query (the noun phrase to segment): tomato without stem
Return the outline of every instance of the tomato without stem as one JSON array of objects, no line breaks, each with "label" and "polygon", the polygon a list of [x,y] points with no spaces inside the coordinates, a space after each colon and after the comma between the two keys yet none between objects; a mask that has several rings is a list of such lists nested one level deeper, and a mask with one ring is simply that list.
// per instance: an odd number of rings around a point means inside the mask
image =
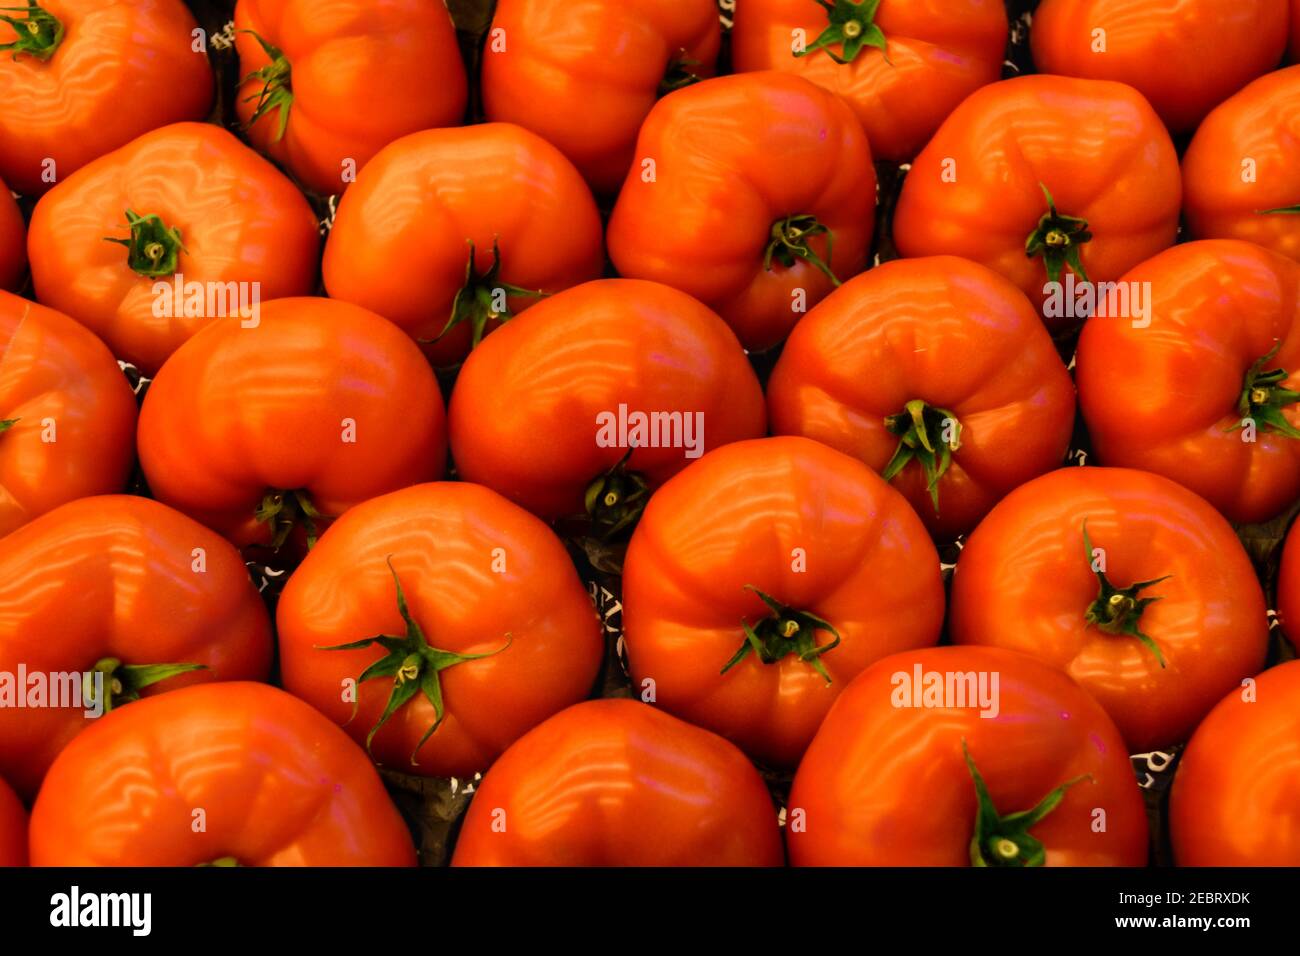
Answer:
[{"label": "tomato without stem", "polygon": [[4,780],[0,778],[0,867],[22,867],[27,865],[27,838],[28,820],[26,811],[16,795]]},{"label": "tomato without stem", "polygon": [[26,244],[26,228],[22,214],[8,187],[0,180],[0,291],[18,291],[22,286],[27,267]]},{"label": "tomato without stem", "polygon": [[723,315],[748,350],[767,349],[783,340],[803,312],[865,266],[874,226],[876,182],[868,140],[847,104],[836,95],[795,76],[771,71],[716,78],[685,88],[661,100],[647,116],[636,145],[635,158],[610,219],[607,236],[610,256],[622,276],[660,281],[690,294]]},{"label": "tomato without stem", "polygon": [[768,383],[768,404],[773,433],[805,435],[853,456],[889,478],[936,536],[948,539],[968,531],[1012,488],[1063,463],[1076,418],[1073,383],[1034,309],[1015,286],[987,268],[951,256],[889,262],[846,283],[801,320],[790,337]]},{"label": "tomato without stem", "polygon": [[1103,464],[1137,468],[1168,476],[1201,495],[1232,521],[1248,523],[1270,519],[1300,497],[1300,281],[1300,266],[1254,245],[1230,240],[1185,243],[1137,266],[1121,280],[1149,289],[1149,313],[1140,320],[1118,315],[1096,316],[1086,324],[1077,353],[1077,379],[1080,402],[1097,456]]},{"label": "tomato without stem", "polygon": [[740,751],[722,738],[636,701],[610,699],[584,702],[564,710],[523,736],[493,765],[477,789],[463,824],[451,863],[457,866],[781,866],[783,857],[776,812],[762,778]]},{"label": "tomato without stem", "polygon": [[1293,525],[1282,554],[1277,590],[1277,608],[1283,630],[1295,647],[1300,648],[1300,521]]}]

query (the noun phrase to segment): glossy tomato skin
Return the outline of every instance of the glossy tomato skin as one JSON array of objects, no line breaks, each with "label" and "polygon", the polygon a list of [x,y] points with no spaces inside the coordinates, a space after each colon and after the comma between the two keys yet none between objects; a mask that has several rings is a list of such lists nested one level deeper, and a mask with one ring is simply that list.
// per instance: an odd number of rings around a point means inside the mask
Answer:
[{"label": "glossy tomato skin", "polygon": [[[1067,788],[1059,806],[1028,832],[1045,846],[1047,866],[1143,866],[1147,860],[1147,824],[1143,801],[1120,735],[1099,705],[1072,680],[1025,655],[992,648],[943,647],[906,651],[876,662],[842,693],[813,741],[794,778],[786,815],[802,810],[805,824],[801,829],[786,828],[790,862],[797,866],[968,866],[977,805],[975,789],[961,749],[964,739],[1001,815],[1030,809],[1057,787],[1083,775],[1091,776]],[[921,673],[986,675],[987,687],[997,677],[996,716],[982,717],[983,708],[894,706],[901,674],[910,678],[919,667]],[[1096,831],[1097,809],[1105,811],[1105,830]]]},{"label": "glossy tomato skin", "polygon": [[[416,857],[410,834],[363,751],[341,730],[297,698],[267,684],[231,682],[191,687],[144,700],[108,715],[71,743],[57,758],[32,809],[31,861],[34,866],[190,866],[231,858],[244,866],[414,866]],[[204,811],[205,830],[195,828],[196,810]]]},{"label": "glossy tomato skin", "polygon": [[[56,509],[0,540],[0,605],[6,609],[0,624],[0,670],[15,674],[21,666],[31,673],[89,672],[102,660],[113,658],[127,665],[202,664],[208,669],[181,674],[144,688],[145,696],[212,680],[265,680],[270,670],[272,643],[269,615],[236,550],[214,533],[160,503],[135,496],[115,495],[80,499]],[[0,708],[0,773],[27,797],[34,795],[47,769],[67,743],[96,722],[80,707],[46,707],[35,709]]]},{"label": "glossy tomato skin", "polygon": [[0,341],[4,352],[0,364],[0,419],[14,422],[0,434],[0,535],[7,534],[32,519],[72,499],[124,490],[133,465],[137,407],[131,387],[110,353],[94,335],[65,315],[0,290]]},{"label": "glossy tomato skin", "polygon": [[[464,118],[468,87],[451,18],[444,5],[418,0],[340,0],[324,5],[312,0],[238,0],[233,18],[237,32],[236,43],[242,81],[236,110],[254,145],[288,170],[307,188],[323,196],[343,192],[352,176],[388,143],[416,130],[456,125]],[[278,136],[282,111],[274,108],[252,122],[265,81],[248,76],[272,64],[254,33],[281,52],[289,64],[292,101],[282,136]]]},{"label": "glossy tomato skin", "polygon": [[[494,264],[494,242],[500,256],[499,282],[520,288],[554,293],[600,276],[604,265],[601,221],[594,200],[579,174],[556,148],[519,126],[497,123],[462,128],[427,130],[397,140],[374,157],[342,200],[324,254],[323,277],[329,295],[379,312],[420,341],[435,366],[451,366],[463,360],[471,347],[471,325],[466,321],[442,336],[466,277],[472,242],[476,274],[483,277]],[[535,304],[539,297],[513,294],[502,297],[513,315]]]},{"label": "glossy tomato skin", "polygon": [[[1045,0],[1035,9],[1030,37],[1035,64],[1042,73],[1124,82],[1140,91],[1174,133],[1191,132],[1210,110],[1255,78],[1277,67],[1287,44],[1288,0],[1181,0],[1156,6],[1143,0]],[[1095,31],[1104,31],[1104,49],[1098,49],[1103,40]]]},{"label": "glossy tomato skin", "polygon": [[626,0],[614,4],[601,0],[577,0],[558,6],[548,0],[499,0],[483,55],[483,101],[488,120],[520,124],[555,145],[570,159],[598,194],[615,194],[633,161],[637,130],[661,93],[661,85],[675,62],[695,77],[713,76],[722,36],[717,7],[713,0]]},{"label": "glossy tomato skin", "polygon": [[1289,47],[1289,58],[1292,63],[1300,62],[1300,0],[1291,0],[1290,22],[1291,28],[1291,33]]},{"label": "glossy tomato skin", "polygon": [[788,267],[776,257],[764,264],[774,225],[791,217],[812,217],[833,236],[833,250],[827,251],[827,236],[814,234],[803,240],[842,282],[864,269],[873,231],[876,184],[871,152],[860,125],[843,99],[797,76],[767,71],[712,79],[673,93],[656,104],[642,127],[631,167],[606,231],[609,254],[621,275],[670,284],[705,303],[728,321],[747,350],[767,349],[783,340],[802,313],[830,292],[834,284],[809,259],[794,257]]},{"label": "glossy tomato skin", "polygon": [[9,867],[23,867],[27,865],[27,832],[28,824],[27,813],[17,796],[4,780],[0,778],[0,868]]},{"label": "glossy tomato skin", "polygon": [[0,180],[0,291],[16,292],[21,288],[25,276],[27,263],[26,250],[26,228],[22,214],[8,187]]},{"label": "glossy tomato skin", "polygon": [[1181,866],[1300,866],[1300,758],[1295,742],[1300,734],[1300,662],[1291,661],[1262,672],[1252,684],[1230,691],[1202,722],[1181,757],[1170,797],[1169,820],[1175,862]]},{"label": "glossy tomato skin", "polygon": [[[149,131],[171,123],[205,118],[212,102],[214,82],[206,51],[194,49],[197,24],[183,0],[41,0],[40,7],[60,21],[66,33],[49,60],[7,52],[0,60],[0,101],[6,105],[0,117],[0,177],[22,195],[40,195],[85,165]],[[0,44],[14,42],[15,30],[0,22]]]},{"label": "glossy tomato skin", "polygon": [[438,719],[433,703],[420,694],[403,706],[375,737],[370,751],[380,764],[411,774],[468,777],[486,768],[523,732],[589,694],[603,656],[604,640],[592,603],[561,542],[543,522],[490,490],[464,482],[438,482],[404,489],[357,506],[336,522],[291,577],[279,601],[277,614],[283,686],[340,724],[361,744],[380,718],[394,686],[392,678],[363,682],[358,688],[359,707],[343,700],[341,687],[387,653],[380,647],[334,652],[322,648],[379,635],[405,635],[392,573],[397,573],[410,612],[430,646],[455,653],[491,655],[451,666],[439,674],[445,718],[423,746],[421,740]]},{"label": "glossy tomato skin", "polygon": [[767,396],[772,431],[776,434],[801,434],[858,458],[880,474],[898,449],[901,438],[886,427],[886,418],[904,412],[907,403],[921,399],[930,407],[950,413],[961,428],[951,463],[939,481],[937,511],[920,460],[909,463],[892,480],[935,536],[946,540],[968,531],[1012,488],[1063,463],[1075,419],[1074,385],[1034,308],[1013,284],[983,266],[946,256],[892,261],[854,278],[821,302],[795,327],[769,380]]},{"label": "glossy tomato skin", "polygon": [[1284,633],[1289,637],[1294,645],[1300,646],[1300,522],[1293,525],[1286,542],[1282,555],[1277,590],[1277,608]]},{"label": "glossy tomato skin", "polygon": [[[1265,599],[1247,555],[1229,524],[1202,499],[1161,476],[1124,469],[1073,467],[1050,473],[1015,490],[974,531],[960,555],[953,583],[949,629],[954,643],[997,646],[1030,654],[1069,674],[1107,710],[1134,754],[1183,742],[1224,692],[1263,668],[1269,642]],[[1136,636],[1106,633],[1085,618],[1102,587],[1093,566],[1102,567],[1115,589],[1168,577],[1141,590],[1139,598],[1160,598],[1142,611],[1136,626],[1155,643],[1167,666]],[[1084,521],[1093,552],[1084,543]]]},{"label": "glossy tomato skin", "polygon": [[[835,699],[859,672],[887,653],[937,643],[944,618],[944,596],[937,551],[907,502],[861,462],[800,436],[739,442],[714,450],[663,486],[652,498],[630,543],[624,567],[623,595],[625,639],[634,685],[642,692],[653,689],[656,703],[667,711],[732,740],[762,765],[793,769]],[[819,657],[831,681],[793,653],[767,664],[754,652],[721,673],[746,640],[743,622],[756,626],[771,614],[752,587],[788,608],[820,617],[836,628],[841,643]],[[821,630],[813,636],[818,647],[832,642],[833,635]]]},{"label": "glossy tomato skin", "polygon": [[[1239,404],[1253,365],[1277,347],[1279,351],[1263,365],[1266,370],[1285,369],[1291,374],[1279,386],[1300,389],[1300,266],[1252,244],[1227,239],[1181,244],[1135,267],[1122,281],[1148,284],[1150,316],[1139,323],[1127,317],[1094,317],[1086,324],[1077,352],[1077,381],[1081,406],[1098,460],[1103,464],[1137,468],[1167,476],[1203,496],[1231,521],[1252,524],[1275,516],[1300,497],[1300,441],[1270,427],[1260,418],[1252,431],[1240,427],[1244,419]],[[1300,427],[1300,405],[1283,406],[1279,414],[1294,427]]]},{"label": "glossy tomato skin", "polygon": [[739,750],[723,739],[641,702],[623,699],[588,700],[564,710],[523,736],[496,762],[480,784],[464,820],[451,863],[456,866],[781,866],[783,855],[776,814],[763,779]]},{"label": "glossy tomato skin", "polygon": [[[451,398],[449,416],[453,456],[462,478],[486,485],[540,516],[547,519],[582,514],[587,486],[626,457],[628,447],[598,444],[600,415],[616,415],[622,404],[635,413],[674,412],[703,417],[702,451],[766,433],[766,418],[761,387],[736,338],[718,316],[683,293],[656,283],[634,280],[598,280],[548,298],[485,339],[463,366]],[[689,447],[645,447],[633,450],[626,466],[656,487],[690,463]]]},{"label": "glossy tomato skin", "polygon": [[[1048,275],[1042,258],[1026,256],[1026,242],[1048,210],[1042,187],[1047,187],[1060,214],[1086,219],[1093,238],[1081,247],[1081,265],[1093,282],[1114,281],[1134,265],[1174,243],[1178,227],[1181,190],[1177,156],[1167,131],[1147,102],[1132,88],[1114,82],[1036,75],[1001,81],[976,91],[951,114],[913,164],[901,192],[893,224],[895,244],[906,258],[948,253],[986,265],[1010,279],[1035,303],[1042,305]],[[1064,317],[1047,321],[1051,329],[1078,322]]]},{"label": "glossy tomato skin", "polygon": [[244,329],[238,321],[213,322],[175,352],[152,383],[141,411],[138,440],[141,465],[155,497],[218,531],[239,547],[269,544],[273,537],[271,525],[255,517],[267,493],[303,491],[319,515],[318,530],[353,505],[401,487],[442,477],[446,455],[445,413],[436,380],[418,348],[398,327],[365,309],[327,299],[301,298],[264,303],[257,326]]},{"label": "glossy tomato skin", "polygon": [[1237,239],[1255,243],[1300,262],[1300,215],[1265,212],[1300,205],[1300,64],[1261,77],[1219,106],[1202,122],[1183,158],[1186,215],[1190,233],[1198,239]]},{"label": "glossy tomato skin", "polygon": [[[737,5],[731,38],[733,67],[739,72],[775,69],[796,74],[844,97],[861,121],[876,159],[903,163],[913,158],[952,110],[969,94],[1000,77],[1008,27],[1005,8],[1001,0],[911,0],[905,3],[884,3],[873,20],[885,36],[887,52],[867,46],[848,64],[838,63],[823,50],[797,57],[792,50],[794,32],[802,29],[806,46],[811,46],[829,23],[826,13],[811,3],[791,3],[786,0],[747,0]],[[843,47],[837,43],[830,49],[843,59]]]}]

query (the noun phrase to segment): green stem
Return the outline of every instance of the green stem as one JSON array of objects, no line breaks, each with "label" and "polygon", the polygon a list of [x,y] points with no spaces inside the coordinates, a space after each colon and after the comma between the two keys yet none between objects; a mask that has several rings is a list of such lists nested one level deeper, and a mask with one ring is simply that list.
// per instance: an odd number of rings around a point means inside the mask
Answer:
[{"label": "green stem", "polygon": [[468,240],[469,251],[464,284],[456,294],[449,319],[439,334],[432,340],[420,340],[424,345],[439,341],[458,325],[468,323],[472,329],[471,348],[477,347],[484,335],[489,321],[504,322],[513,317],[506,301],[507,296],[518,296],[540,298],[549,294],[541,290],[530,290],[500,281],[501,258],[498,242],[493,240],[493,265],[481,275],[477,272],[475,244]]},{"label": "green stem", "polygon": [[1052,196],[1045,184],[1039,182],[1040,187],[1046,199],[1048,209],[1026,241],[1026,255],[1030,258],[1042,256],[1049,280],[1059,284],[1064,266],[1069,265],[1073,272],[1086,282],[1090,281],[1081,262],[1080,254],[1082,246],[1093,238],[1085,219],[1059,214]]},{"label": "green stem", "polygon": [[584,494],[584,507],[592,525],[593,536],[602,542],[609,542],[638,521],[649,498],[649,485],[641,474],[628,470],[627,465],[634,449],[629,449],[619,462],[589,484]]},{"label": "green stem", "polygon": [[209,867],[224,868],[238,867],[241,866],[236,857],[230,856],[218,858],[209,862],[196,864],[196,867],[203,868]]},{"label": "green stem", "polygon": [[[840,644],[840,635],[829,622],[809,612],[791,609],[752,585],[744,587],[758,596],[773,613],[752,625],[742,619],[745,638],[737,652],[723,667],[720,673],[725,674],[751,653],[755,653],[763,664],[773,664],[792,654],[811,666],[829,684],[833,681],[820,658]],[[817,631],[826,631],[834,637],[830,643],[821,646],[816,643]]]},{"label": "green stem", "polygon": [[[1098,595],[1085,611],[1085,622],[1110,635],[1124,635],[1136,638],[1154,654],[1163,670],[1166,666],[1166,661],[1157,643],[1140,629],[1140,620],[1145,608],[1162,599],[1158,597],[1142,597],[1139,592],[1169,579],[1170,575],[1146,581],[1137,582],[1126,588],[1116,588],[1108,579],[1104,571],[1093,568],[1093,572],[1098,579],[1100,587]],[[1086,558],[1091,569],[1094,561],[1094,551],[1085,520],[1083,530]]]},{"label": "green stem", "polygon": [[1284,368],[1265,371],[1265,367],[1276,358],[1282,344],[1279,340],[1267,354],[1254,362],[1246,375],[1238,403],[1238,422],[1226,430],[1230,432],[1243,428],[1246,420],[1257,422],[1261,429],[1275,432],[1289,438],[1300,439],[1300,431],[1285,418],[1284,410],[1300,401],[1300,392],[1284,387],[1290,375]]},{"label": "green stem", "polygon": [[[784,268],[792,268],[799,258],[807,261],[828,277],[836,288],[841,284],[828,263],[833,259],[833,234],[828,227],[822,224],[813,215],[792,215],[776,222],[771,227],[769,243],[766,247],[763,262],[764,268],[770,272],[774,257]],[[826,260],[822,259],[811,247],[809,240],[818,235],[826,236]]]},{"label": "green stem", "polygon": [[125,214],[131,237],[127,239],[105,237],[105,241],[125,246],[128,251],[128,266],[139,275],[154,278],[174,275],[179,269],[179,254],[185,250],[179,229],[169,226],[157,215],[141,216],[128,208]]},{"label": "green stem", "polygon": [[319,537],[318,522],[323,516],[304,489],[286,490],[273,489],[267,492],[255,512],[256,520],[270,526],[272,530],[272,548],[277,551],[282,547],[295,527],[301,523],[306,533],[308,548],[314,547]]},{"label": "green stem", "polygon": [[97,704],[95,674],[102,674],[102,687],[106,691],[102,710],[106,713],[121,705],[138,700],[145,688],[184,673],[207,669],[206,665],[196,664],[168,664],[128,665],[115,658],[103,658],[94,665],[89,673],[83,675],[83,700]]},{"label": "green stem", "polygon": [[690,58],[684,49],[677,53],[667,66],[658,88],[659,97],[699,82],[703,79],[702,75],[695,69],[700,65],[700,61]]},{"label": "green stem", "polygon": [[13,419],[8,419],[0,420],[0,434],[6,432],[21,420],[20,418],[15,418]]},{"label": "green stem", "polygon": [[282,51],[251,30],[240,30],[253,36],[271,62],[267,65],[244,76],[239,83],[241,87],[253,80],[262,83],[260,90],[244,98],[244,102],[256,101],[256,109],[244,127],[247,131],[264,116],[275,110],[279,110],[278,123],[274,141],[279,142],[284,136],[294,100],[291,79],[292,72],[290,63]]},{"label": "green stem", "polygon": [[[65,29],[61,21],[45,10],[34,0],[29,0],[26,7],[0,7],[0,22],[8,23],[18,36],[16,40],[0,45],[0,51],[12,51],[15,62],[23,53],[42,61],[48,61],[58,49],[65,35]],[[26,15],[16,17],[4,15],[8,13],[20,13]]]},{"label": "green stem", "polygon": [[[842,64],[851,63],[864,48],[871,47],[880,49],[889,63],[887,41],[882,29],[873,21],[882,0],[814,0],[827,12],[828,25],[809,47],[793,55],[800,57],[809,55],[819,50],[823,51],[836,62]],[[842,49],[838,55],[832,47],[838,44]]]},{"label": "green stem", "polygon": [[887,481],[891,480],[914,459],[922,465],[935,512],[939,513],[939,482],[951,465],[953,453],[960,448],[961,424],[953,413],[944,409],[933,407],[920,399],[907,402],[903,411],[884,419],[887,430],[901,438],[896,450],[881,476]]},{"label": "green stem", "polygon": [[1289,214],[1300,215],[1300,204],[1288,207],[1282,207],[1264,210],[1259,211],[1257,214]]}]

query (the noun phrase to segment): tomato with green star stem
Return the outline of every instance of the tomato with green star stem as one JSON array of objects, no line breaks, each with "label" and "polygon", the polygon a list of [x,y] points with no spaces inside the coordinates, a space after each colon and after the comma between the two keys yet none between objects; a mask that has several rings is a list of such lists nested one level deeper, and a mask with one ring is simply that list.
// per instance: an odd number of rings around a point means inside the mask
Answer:
[{"label": "tomato with green star stem", "polygon": [[954,643],[995,646],[1030,654],[1069,674],[1103,706],[1123,734],[1132,754],[1183,742],[1226,691],[1263,668],[1269,642],[1265,599],[1249,558],[1230,525],[1207,502],[1164,477],[1128,469],[1075,467],[1056,471],[1021,486],[995,507],[969,538],[958,560],[952,588],[949,631]]},{"label": "tomato with green star stem", "polygon": [[8,187],[0,180],[0,291],[18,292],[23,283],[27,267],[26,244],[26,226],[21,212]]},{"label": "tomato with green star stem", "polygon": [[23,805],[14,792],[4,780],[0,777],[0,868],[11,867],[23,867],[27,865],[27,840],[28,818]]},{"label": "tomato with green star stem", "polygon": [[1277,608],[1283,631],[1289,638],[1295,647],[1300,647],[1300,519],[1292,527],[1285,544],[1282,555],[1277,586]]}]

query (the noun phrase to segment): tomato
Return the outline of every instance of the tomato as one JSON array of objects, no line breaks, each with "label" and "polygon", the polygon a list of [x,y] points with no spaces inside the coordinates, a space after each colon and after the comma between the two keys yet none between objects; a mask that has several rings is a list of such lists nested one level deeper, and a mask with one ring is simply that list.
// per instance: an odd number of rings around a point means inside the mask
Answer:
[{"label": "tomato", "polygon": [[1147,826],[1143,800],[1120,735],[1101,707],[1071,679],[1022,654],[990,648],[943,647],[908,651],[879,660],[843,692],[815,737],[794,778],[787,809],[787,847],[793,865],[880,866],[1141,866],[1147,862]]},{"label": "tomato", "polygon": [[458,124],[464,116],[468,87],[451,18],[443,4],[419,0],[335,0],[325,6],[314,0],[238,0],[234,15],[241,74],[237,112],[255,146],[286,168],[309,189],[323,195],[338,194],[380,149],[402,135],[424,129]]},{"label": "tomato", "polygon": [[[45,706],[20,709],[14,699],[0,710],[0,773],[25,795],[33,795],[58,752],[96,720],[89,716],[127,704],[139,697],[207,680],[266,680],[270,669],[272,645],[269,617],[237,551],[222,538],[162,504],[144,498],[118,495],[86,498],[63,505],[0,540],[0,604],[6,611],[0,622],[0,673],[44,675],[49,689]],[[74,675],[79,686],[82,675],[100,673],[105,694],[91,684],[71,702],[55,705],[54,674]],[[24,692],[21,684],[8,693]]]},{"label": "tomato", "polygon": [[1186,741],[1198,722],[1229,688],[1263,668],[1269,639],[1265,599],[1249,559],[1229,524],[1198,496],[1160,476],[1126,469],[1077,467],[1057,471],[1031,481],[1007,496],[976,529],[961,552],[953,582],[949,631],[954,643],[991,645],[1028,653],[1069,674],[1107,710],[1134,754]]},{"label": "tomato", "polygon": [[266,302],[254,328],[232,321],[212,323],[174,353],[151,385],[141,411],[138,440],[141,464],[154,496],[218,531],[239,546],[284,544],[293,535],[310,543],[331,520],[368,498],[443,475],[446,453],[445,411],[435,378],[418,348],[398,327],[365,309],[327,299],[303,298]]},{"label": "tomato", "polygon": [[1198,238],[1230,238],[1253,242],[1300,262],[1300,64],[1257,79],[1211,113],[1197,131],[1183,159],[1187,221],[1191,234]]},{"label": "tomato", "polygon": [[1035,65],[1044,73],[1118,81],[1138,89],[1173,132],[1190,132],[1213,108],[1253,79],[1277,67],[1287,43],[1288,0],[1179,0],[1155,5],[1145,0],[1043,0],[1034,13],[1030,37]]},{"label": "tomato", "polygon": [[797,324],[768,382],[768,407],[774,434],[802,434],[858,458],[892,480],[935,535],[946,540],[969,531],[1012,488],[1063,463],[1076,419],[1073,383],[1034,309],[1016,287],[987,268],[951,256],[889,262],[847,282]]},{"label": "tomato", "polygon": [[[277,605],[282,685],[323,712],[369,748],[380,764],[425,776],[468,777],[486,768],[520,735],[554,713],[589,696],[604,653],[604,638],[590,599],[562,543],[543,522],[488,489],[462,482],[441,482],[408,488],[360,504],[335,523],[292,575]],[[382,646],[375,645],[375,635],[391,635]],[[348,682],[369,675],[355,691]]]},{"label": "tomato", "polygon": [[458,866],[781,866],[783,854],[776,812],[762,778],[740,751],[720,737],[638,702],[619,698],[584,702],[562,711],[520,738],[491,768],[476,791],[462,826],[451,864]]},{"label": "tomato", "polygon": [[[1062,282],[1067,273],[1095,283],[1117,280],[1128,269],[1174,242],[1178,227],[1181,188],[1176,153],[1166,130],[1147,102],[1132,88],[1113,82],[1035,75],[999,82],[976,91],[953,112],[915,161],[902,187],[893,223],[894,241],[904,257],[949,254],[977,261],[1008,277],[1037,305],[1049,300],[1048,282]],[[1049,308],[1044,317],[1053,330],[1079,323],[1068,314],[1058,315]]]},{"label": "tomato", "polygon": [[1300,647],[1300,520],[1292,526],[1283,550],[1278,581],[1277,594],[1278,613],[1283,630],[1288,636],[1294,646]]},{"label": "tomato", "polygon": [[1149,311],[1142,319],[1096,315],[1085,327],[1077,352],[1077,380],[1081,406],[1096,453],[1103,464],[1137,468],[1170,477],[1207,499],[1232,521],[1248,523],[1270,519],[1300,497],[1300,316],[1300,266],[1251,244],[1226,239],[1182,244],[1134,268],[1122,281],[1146,287]]},{"label": "tomato", "polygon": [[363,751],[337,727],[299,699],[263,683],[232,682],[194,686],[141,701],[105,717],[74,740],[57,758],[33,806],[30,834],[33,866],[413,866],[416,856],[408,830]]},{"label": "tomato", "polygon": [[153,129],[171,123],[205,118],[212,102],[214,82],[205,48],[194,39],[199,25],[181,0],[28,0],[13,0],[0,26],[0,103],[0,177],[21,194],[38,196],[85,165]]},{"label": "tomato", "polygon": [[784,0],[746,0],[737,4],[731,37],[732,63],[738,72],[773,69],[797,74],[845,98],[861,121],[877,159],[903,163],[913,158],[952,110],[971,92],[1000,78],[1008,27],[1003,0],[835,0],[819,9],[815,3]]},{"label": "tomato", "polygon": [[644,505],[648,493],[709,449],[766,433],[766,418],[760,385],[734,335],[714,313],[672,288],[644,281],[602,280],[581,285],[545,300],[501,328],[473,351],[460,372],[450,403],[449,416],[453,457],[463,479],[486,485],[547,520],[588,514],[601,534],[615,535],[628,527]]},{"label": "tomato", "polygon": [[660,281],[690,294],[723,316],[748,350],[761,350],[778,344],[804,311],[865,266],[873,232],[876,183],[868,141],[851,109],[839,97],[796,76],[771,71],[710,79],[667,96],[652,109],[640,131],[632,167],[613,210],[606,235],[610,257],[622,276]]},{"label": "tomato", "polygon": [[551,293],[600,277],[604,263],[601,220],[592,196],[578,173],[559,151],[526,129],[508,124],[489,124],[455,129],[428,130],[402,138],[378,153],[342,199],[325,251],[323,273],[327,293],[381,313],[422,343],[435,366],[458,364],[489,329]]},{"label": "tomato", "polygon": [[1300,661],[1291,661],[1261,673],[1251,684],[1232,690],[1204,719],[1182,755],[1171,792],[1169,816],[1173,853],[1179,866],[1300,866],[1300,752],[1295,743],[1300,734]]},{"label": "tomato", "polygon": [[722,35],[715,0],[620,0],[571,0],[559,6],[549,0],[498,0],[483,54],[482,85],[484,109],[489,120],[517,123],[557,146],[572,161],[598,194],[615,194],[633,160],[635,140],[643,120],[659,95],[714,73]]},{"label": "tomato", "polygon": [[26,228],[22,214],[8,187],[0,180],[0,291],[18,291],[22,286],[26,271]]},{"label": "tomato", "polygon": [[635,689],[670,712],[732,740],[757,761],[782,769],[794,768],[833,702],[853,677],[883,655],[938,642],[944,616],[944,592],[937,553],[922,524],[903,497],[857,460],[800,436],[741,442],[714,450],[663,486],[651,499],[628,548],[623,579],[624,635]]},{"label": "tomato", "polygon": [[110,353],[95,336],[66,316],[0,290],[0,428],[0,536],[76,497],[124,491],[133,466],[137,405],[131,387]]},{"label": "tomato", "polygon": [[1290,20],[1291,28],[1291,35],[1289,47],[1290,61],[1295,62],[1300,61],[1300,0],[1291,0]]},{"label": "tomato", "polygon": [[0,867],[22,867],[27,865],[27,835],[28,821],[26,811],[14,791],[0,778]]}]

